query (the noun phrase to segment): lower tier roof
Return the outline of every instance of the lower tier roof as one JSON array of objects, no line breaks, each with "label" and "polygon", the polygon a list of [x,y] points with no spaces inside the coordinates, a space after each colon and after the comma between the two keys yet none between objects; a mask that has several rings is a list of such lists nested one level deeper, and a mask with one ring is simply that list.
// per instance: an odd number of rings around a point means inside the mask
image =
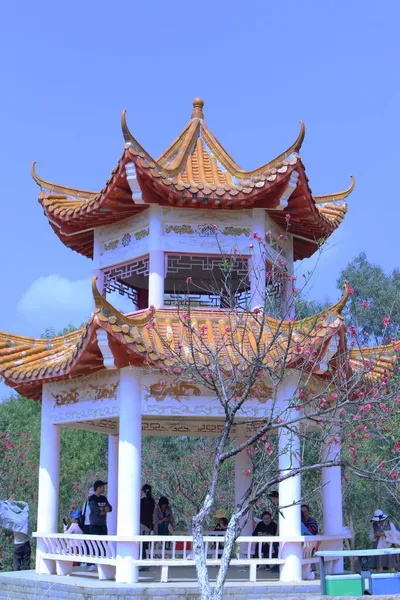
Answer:
[{"label": "lower tier roof", "polygon": [[[331,377],[335,369],[344,369],[349,376],[359,372],[367,384],[375,382],[393,371],[397,349],[394,344],[372,348],[346,349],[346,330],[341,312],[348,295],[347,288],[342,299],[328,310],[299,321],[280,321],[264,316],[260,313],[234,312],[223,309],[191,308],[190,315],[176,307],[143,310],[127,315],[120,314],[99,292],[93,279],[93,290],[96,306],[94,313],[85,326],[69,334],[49,339],[29,338],[0,332],[0,374],[8,385],[24,396],[40,400],[43,384],[60,380],[87,375],[105,368],[97,332],[100,328],[107,333],[107,342],[114,356],[115,367],[138,366],[150,366],[161,371],[181,372],[183,363],[206,369],[212,358],[212,353],[218,349],[220,366],[228,376],[234,368],[245,373],[251,368],[252,359],[257,355],[257,339],[265,351],[264,363],[272,368],[295,368],[310,372],[317,377]],[[337,341],[332,352],[333,337]]]}]

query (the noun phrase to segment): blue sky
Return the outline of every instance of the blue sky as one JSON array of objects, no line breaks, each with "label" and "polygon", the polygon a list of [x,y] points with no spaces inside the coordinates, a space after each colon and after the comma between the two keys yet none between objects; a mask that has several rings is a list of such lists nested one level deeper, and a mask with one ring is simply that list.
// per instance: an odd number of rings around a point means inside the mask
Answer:
[{"label": "blue sky", "polygon": [[46,2],[2,3],[0,49],[2,55],[0,110],[1,227],[0,248],[3,287],[0,316],[0,330],[38,336],[48,327],[61,328],[69,323],[78,324],[90,314],[90,261],[64,247],[50,228],[37,201],[38,189],[30,175],[30,163],[37,159],[37,172],[44,178],[62,184],[96,190],[102,187],[122,152],[123,142],[119,122],[121,110],[126,107],[131,130],[150,153],[157,156],[189,121],[192,97],[204,97],[206,122],[226,148],[244,168],[254,168],[282,151],[297,137],[300,118],[307,124],[302,153],[313,192],[318,194],[347,188],[351,172],[356,176],[356,189],[349,199],[349,211],[344,223],[331,239],[331,248],[322,258],[312,292],[314,298],[337,297],[336,280],[341,269],[359,252],[366,249],[369,259],[390,270],[398,265],[399,195],[396,172],[399,155],[400,53],[398,30],[400,6],[397,0],[382,2],[363,1],[250,2],[222,1],[182,2]]}]

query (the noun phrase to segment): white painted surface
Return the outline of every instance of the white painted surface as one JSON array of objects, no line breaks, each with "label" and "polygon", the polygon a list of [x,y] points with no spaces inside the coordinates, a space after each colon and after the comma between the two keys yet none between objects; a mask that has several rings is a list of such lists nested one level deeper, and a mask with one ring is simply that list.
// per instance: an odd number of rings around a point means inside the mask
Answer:
[{"label": "white painted surface", "polygon": [[[279,519],[279,532],[282,537],[301,536],[301,510],[300,506],[301,496],[301,475],[295,475],[279,483],[279,501],[281,505],[293,505],[282,509]],[[281,475],[286,475],[300,466],[300,437],[296,432],[297,426],[293,425],[290,430],[282,428],[279,433],[279,469]],[[300,544],[295,542],[288,542],[283,546],[282,553],[285,563],[281,568],[280,581],[302,581],[302,549]],[[298,388],[298,374],[292,373],[285,377],[278,392],[278,402],[280,409],[284,410],[285,421],[289,421],[293,417],[299,416],[295,410],[285,409]]]},{"label": "white painted surface", "polygon": [[[59,484],[60,454],[60,428],[52,423],[52,409],[53,401],[48,386],[44,383],[42,397],[41,434],[39,475],[38,509],[37,528],[39,533],[56,533],[58,529],[58,506]],[[41,553],[43,549],[39,543],[37,552],[36,571],[39,573],[50,573],[55,572],[55,565],[49,564],[45,564],[41,559]]]},{"label": "white painted surface", "polygon": [[[118,487],[118,503],[117,532],[119,536],[131,536],[140,534],[140,504],[141,470],[141,385],[138,372],[134,368],[126,367],[120,371],[119,401],[120,413]],[[119,542],[117,546],[116,581],[123,583],[133,583],[138,581],[138,568],[134,565],[133,560],[139,557],[139,544]]]},{"label": "white painted surface", "polygon": [[[251,480],[248,474],[246,476],[246,471],[252,471],[252,461],[246,450],[244,450],[235,456],[235,463],[234,467],[235,471],[235,504],[237,504],[243,497],[249,487]],[[251,510],[242,530],[242,535],[252,535],[252,514]],[[238,445],[244,442],[247,438],[240,437],[235,440]]]},{"label": "white painted surface", "polygon": [[118,494],[118,463],[119,441],[119,435],[108,435],[108,479],[107,496],[110,503],[113,508],[113,511],[107,515],[107,526],[109,534],[114,535],[117,533]]},{"label": "white painted surface", "polygon": [[156,204],[149,207],[149,257],[150,261],[149,268],[149,305],[158,308],[164,306],[164,285],[165,269],[163,245],[163,233],[162,208]]},{"label": "white painted surface", "polygon": [[249,262],[250,295],[251,297],[250,302],[251,308],[260,307],[264,307],[266,287],[266,253],[263,245],[265,241],[265,211],[262,209],[252,209],[252,230],[251,237],[253,238],[253,234],[257,234],[261,239],[261,243],[254,239],[252,239],[253,248],[251,258]]},{"label": "white painted surface", "polygon": [[[330,535],[343,534],[343,517],[342,494],[341,467],[338,466],[322,468],[322,486],[323,514],[323,530],[325,534]],[[332,461],[340,459],[341,453],[339,432],[332,431],[322,449],[322,461]],[[343,544],[342,540],[335,540],[330,542],[326,549],[337,551],[343,550]],[[341,558],[333,564],[333,572],[338,573],[343,572],[343,558]]]}]

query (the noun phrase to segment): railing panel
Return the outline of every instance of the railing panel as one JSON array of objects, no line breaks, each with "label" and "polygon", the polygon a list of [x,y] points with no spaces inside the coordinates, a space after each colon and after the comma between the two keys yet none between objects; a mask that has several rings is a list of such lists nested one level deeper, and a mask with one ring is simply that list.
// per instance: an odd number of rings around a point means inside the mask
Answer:
[{"label": "railing panel", "polygon": [[[136,566],[151,566],[152,563],[163,568],[164,575],[168,566],[185,566],[194,564],[193,539],[191,535],[158,536],[154,535],[132,536],[105,536],[54,534],[37,534],[33,535],[39,539],[45,557],[68,561],[79,559],[85,562],[93,562],[100,565],[115,565],[117,557],[117,543],[138,544],[140,551],[139,558],[133,561]],[[318,536],[267,536],[263,537],[241,536],[237,538],[236,543],[243,548],[243,554],[233,557],[231,561],[232,566],[249,566],[253,577],[257,565],[276,565],[283,564],[285,560],[281,556],[281,549],[286,542],[294,542],[302,545],[303,566],[309,566],[311,562],[318,562],[314,554],[317,549],[323,549],[325,543],[334,540],[343,540],[347,535],[329,536],[320,535]],[[208,532],[203,537],[204,548],[207,564],[219,566],[225,542],[225,536],[219,532]],[[263,544],[269,544],[267,557],[263,558],[262,554]],[[273,557],[275,543],[279,544],[278,557]],[[146,556],[143,555],[143,545],[147,546]]]}]

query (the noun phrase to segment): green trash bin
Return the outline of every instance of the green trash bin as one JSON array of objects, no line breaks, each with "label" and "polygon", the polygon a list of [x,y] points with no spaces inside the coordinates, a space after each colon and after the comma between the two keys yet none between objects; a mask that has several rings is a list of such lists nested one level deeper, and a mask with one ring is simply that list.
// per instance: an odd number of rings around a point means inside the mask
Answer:
[{"label": "green trash bin", "polygon": [[326,575],[326,595],[331,596],[361,596],[363,595],[361,574],[339,574],[337,575]]}]

